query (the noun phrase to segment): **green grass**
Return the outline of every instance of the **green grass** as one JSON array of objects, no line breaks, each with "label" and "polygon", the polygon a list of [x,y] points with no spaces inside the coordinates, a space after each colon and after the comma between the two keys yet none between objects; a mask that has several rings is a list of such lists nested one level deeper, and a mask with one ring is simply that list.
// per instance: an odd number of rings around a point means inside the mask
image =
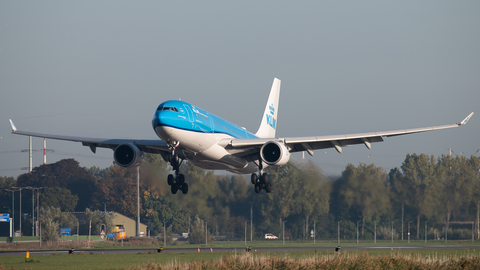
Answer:
[{"label": "green grass", "polygon": [[[161,263],[163,265],[167,264],[197,261],[198,262],[214,262],[219,260],[225,256],[235,257],[234,252],[223,252],[179,253],[166,253],[137,253],[115,254],[91,254],[87,252],[77,252],[73,255],[31,255],[30,258],[33,262],[25,262],[25,256],[1,256],[0,269],[104,269],[148,268],[148,265]],[[408,255],[420,257],[456,258],[478,256],[480,255],[480,250],[466,249],[459,250],[453,249],[427,250],[397,250],[340,251],[340,254],[349,257],[361,256],[365,255],[372,256],[381,256],[385,255],[389,256]],[[260,256],[264,256],[293,259],[312,258],[320,258],[334,255],[335,251],[312,251],[292,251],[270,252],[257,252],[253,251],[249,254],[256,258]],[[245,251],[239,251],[235,256],[245,256]]]}]

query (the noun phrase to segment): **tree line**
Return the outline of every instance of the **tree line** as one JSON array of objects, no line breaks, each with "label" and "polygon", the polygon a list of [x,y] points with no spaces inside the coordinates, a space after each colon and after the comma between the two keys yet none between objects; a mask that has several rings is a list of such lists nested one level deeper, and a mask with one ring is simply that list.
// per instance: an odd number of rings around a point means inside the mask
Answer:
[{"label": "tree line", "polygon": [[[256,194],[247,176],[227,174],[221,175],[194,166],[185,161],[181,169],[189,183],[189,193],[172,195],[166,181],[170,167],[157,155],[146,154],[140,168],[141,222],[149,226],[151,235],[163,235],[165,225],[168,233],[192,232],[192,239],[205,239],[205,230],[209,239],[213,236],[225,239],[244,239],[246,225],[249,239],[251,230],[255,239],[261,237],[266,233],[273,233],[281,238],[285,223],[285,237],[296,239],[309,238],[314,225],[317,239],[337,239],[337,226],[341,223],[341,238],[355,239],[358,226],[361,239],[373,239],[374,227],[378,227],[377,238],[391,239],[393,223],[395,239],[406,235],[406,226],[410,223],[412,235],[419,239],[424,236],[423,223],[429,223],[428,238],[437,237],[447,229],[451,239],[471,236],[471,229],[457,222],[475,222],[475,231],[478,231],[480,196],[480,158],[459,156],[454,157],[443,155],[437,158],[423,154],[407,155],[401,166],[388,171],[371,164],[347,165],[340,176],[326,176],[318,166],[308,161],[294,161],[282,166],[272,166],[265,169],[273,186],[273,192]],[[97,167],[83,168],[74,159],[65,159],[53,164],[44,165],[34,168],[32,172],[20,175],[17,179],[10,177],[0,177],[0,208],[11,212],[13,194],[5,189],[24,187],[46,187],[38,193],[43,213],[55,216],[52,220],[60,224],[61,220],[73,223],[71,217],[63,217],[58,213],[81,211],[115,211],[136,219],[136,168],[123,168],[116,165],[103,169]],[[22,194],[22,212],[28,216],[32,211],[32,191],[23,189]],[[15,192],[16,229],[18,229],[19,193]],[[29,218],[24,218],[22,225],[24,234],[29,235]],[[400,226],[404,222],[403,235]]]}]

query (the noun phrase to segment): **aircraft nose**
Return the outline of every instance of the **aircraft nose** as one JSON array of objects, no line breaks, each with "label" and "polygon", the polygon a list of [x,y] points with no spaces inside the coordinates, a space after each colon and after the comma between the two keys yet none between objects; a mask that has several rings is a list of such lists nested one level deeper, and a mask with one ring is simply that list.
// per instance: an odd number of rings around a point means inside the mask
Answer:
[{"label": "aircraft nose", "polygon": [[161,118],[160,113],[161,113],[160,111],[156,111],[154,114],[152,121],[152,125],[154,129],[159,126],[161,125]]}]

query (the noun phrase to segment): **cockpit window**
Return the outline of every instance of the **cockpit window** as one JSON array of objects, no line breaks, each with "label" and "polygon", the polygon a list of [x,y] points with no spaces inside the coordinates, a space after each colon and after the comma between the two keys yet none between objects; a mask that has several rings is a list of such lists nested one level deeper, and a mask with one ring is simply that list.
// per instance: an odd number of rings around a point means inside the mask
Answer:
[{"label": "cockpit window", "polygon": [[157,109],[157,111],[168,111],[179,112],[177,108],[175,107],[159,106]]}]

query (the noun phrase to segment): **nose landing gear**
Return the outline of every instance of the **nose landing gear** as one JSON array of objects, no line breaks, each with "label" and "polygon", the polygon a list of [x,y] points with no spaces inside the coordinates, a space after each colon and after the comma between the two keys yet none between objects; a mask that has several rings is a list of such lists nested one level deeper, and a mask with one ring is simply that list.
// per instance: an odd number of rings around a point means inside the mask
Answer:
[{"label": "nose landing gear", "polygon": [[188,192],[188,185],[189,184],[185,183],[185,179],[184,175],[179,173],[179,169],[181,164],[183,161],[182,159],[179,163],[179,158],[177,154],[175,153],[175,149],[178,144],[176,146],[172,148],[172,153],[170,156],[170,164],[175,172],[175,176],[171,174],[168,175],[167,180],[168,185],[170,185],[172,194],[176,194],[178,190],[181,190],[183,194],[187,194]]}]

